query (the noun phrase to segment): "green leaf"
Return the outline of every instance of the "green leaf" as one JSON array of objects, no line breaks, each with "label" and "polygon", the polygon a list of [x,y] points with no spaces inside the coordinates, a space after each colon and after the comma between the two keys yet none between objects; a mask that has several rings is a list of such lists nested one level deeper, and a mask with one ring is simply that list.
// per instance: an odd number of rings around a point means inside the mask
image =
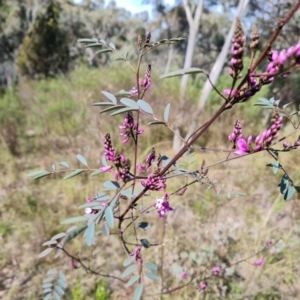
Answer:
[{"label": "green leaf", "polygon": [[182,69],[172,72],[165,74],[159,77],[162,79],[164,78],[168,78],[172,77],[185,75],[192,74],[203,73],[204,71],[202,69],[198,68],[185,68],[187,69]]},{"label": "green leaf", "polygon": [[127,97],[131,96],[130,92],[123,90],[119,91],[118,93],[114,94],[116,97]]},{"label": "green leaf", "polygon": [[113,48],[112,49],[116,50],[115,46],[111,41],[109,44],[109,47]]},{"label": "green leaf", "polygon": [[52,292],[52,288],[47,288],[43,290],[43,292],[44,294]]},{"label": "green leaf", "polygon": [[101,160],[103,166],[108,166],[108,163],[105,156],[103,156]]},{"label": "green leaf", "polygon": [[110,228],[113,228],[114,226],[114,219],[113,212],[111,208],[112,207],[107,207],[105,210],[105,216],[107,223]]},{"label": "green leaf", "polygon": [[98,40],[103,44],[106,45],[106,41],[103,39]]},{"label": "green leaf", "polygon": [[120,186],[118,182],[114,181],[107,181],[103,183],[103,187],[106,189],[111,190],[115,190],[120,188]]},{"label": "green leaf", "polygon": [[47,172],[47,171],[43,173],[38,175],[39,176],[37,176],[32,179],[37,180],[44,177],[48,176],[52,174],[52,172]]},{"label": "green leaf", "polygon": [[135,260],[135,256],[130,256],[123,261],[123,266],[125,267],[129,265]]},{"label": "green leaf", "polygon": [[147,113],[151,114],[152,115],[153,115],[153,111],[151,107],[148,103],[143,100],[142,101],[141,99],[137,101],[137,103],[140,108],[141,109]]},{"label": "green leaf", "polygon": [[53,173],[51,172],[50,172],[43,170],[38,170],[40,171],[36,171],[28,174],[27,176],[32,177],[33,177],[34,180],[36,180],[49,175]]},{"label": "green leaf", "polygon": [[141,298],[143,290],[143,284],[141,283],[139,283],[136,288],[134,292],[133,300],[139,300]]},{"label": "green leaf", "polygon": [[41,286],[45,289],[50,288],[51,288],[53,284],[51,283],[46,283]]},{"label": "green leaf", "polygon": [[108,53],[113,51],[110,49],[104,49],[102,50],[96,51],[94,54],[94,55]]},{"label": "green leaf", "polygon": [[241,192],[235,192],[235,195],[244,196],[246,196],[246,194]]},{"label": "green leaf", "polygon": [[54,280],[54,277],[49,277],[45,279],[44,278],[43,283],[48,283]]},{"label": "green leaf", "polygon": [[292,104],[292,102],[285,104],[284,106],[283,104],[283,109],[287,108],[288,106]]},{"label": "green leaf", "polygon": [[41,258],[46,256],[54,250],[56,248],[48,248],[46,249],[40,253],[38,257]]},{"label": "green leaf", "polygon": [[56,300],[60,300],[60,296],[56,293],[58,292],[53,291],[53,298]]},{"label": "green leaf", "polygon": [[133,275],[135,276],[131,277],[131,279],[127,282],[125,286],[128,287],[130,286],[137,281],[140,277],[140,275]]},{"label": "green leaf", "polygon": [[70,168],[68,163],[64,161],[63,161],[58,164],[67,168]]},{"label": "green leaf", "polygon": [[145,275],[149,278],[153,280],[159,280],[159,278],[156,274],[149,272],[145,273]]},{"label": "green leaf", "polygon": [[55,244],[56,246],[57,242],[56,240],[49,240],[51,241],[47,241],[42,244],[42,246],[46,246],[53,245]]},{"label": "green leaf", "polygon": [[286,192],[289,181],[289,178],[285,173],[282,177],[280,185],[280,190],[281,194],[285,194],[285,192]]},{"label": "green leaf", "polygon": [[67,234],[63,232],[61,233],[59,233],[55,235],[50,239],[52,240],[56,240],[61,238],[65,236]]},{"label": "green leaf", "polygon": [[88,225],[88,226],[84,234],[84,237],[88,246],[91,246],[93,244],[95,231],[95,222],[90,222]]},{"label": "green leaf", "polygon": [[149,270],[153,271],[157,271],[158,268],[157,267],[154,263],[150,262],[146,262],[145,264],[145,268],[146,266]]},{"label": "green leaf", "polygon": [[110,111],[115,110],[120,108],[124,108],[126,106],[122,105],[117,105],[110,107],[99,112],[99,114]]},{"label": "green leaf", "polygon": [[279,166],[279,162],[277,159],[272,165],[273,173],[276,174],[278,170]]},{"label": "green leaf", "polygon": [[117,102],[117,101],[116,97],[112,94],[108,92],[104,91],[101,91],[102,94],[107,98],[114,104],[118,103]]},{"label": "green leaf", "polygon": [[98,170],[94,171],[94,172],[90,174],[90,177],[96,176],[103,173],[101,170]]},{"label": "green leaf", "polygon": [[154,121],[147,124],[151,126],[152,125],[166,125],[166,123],[161,121]]},{"label": "green leaf", "polygon": [[66,280],[65,276],[60,270],[59,275],[59,279],[60,279],[65,282]]},{"label": "green leaf", "polygon": [[66,283],[62,280],[60,279],[58,279],[57,282],[58,285],[64,289],[68,288],[67,287]]},{"label": "green leaf", "polygon": [[139,265],[135,264],[130,266],[122,273],[121,278],[123,278],[127,276],[133,272],[139,267],[137,266]]},{"label": "green leaf", "polygon": [[231,197],[231,192],[228,192],[227,194],[227,198],[230,199]]},{"label": "green leaf", "polygon": [[103,231],[104,235],[109,236],[110,235],[110,231],[109,228],[106,223],[103,223],[102,228],[102,233]]},{"label": "green leaf", "polygon": [[291,118],[293,115],[298,114],[298,111],[293,111],[290,115],[289,117]]},{"label": "green leaf", "polygon": [[140,241],[143,247],[148,248],[150,247],[150,244],[148,240],[146,239],[141,239]]},{"label": "green leaf", "polygon": [[79,227],[78,227],[67,234],[67,235],[62,241],[63,244],[65,244],[72,240],[73,239],[77,236],[83,231],[87,228],[87,225],[83,225]]},{"label": "green leaf", "polygon": [[121,109],[109,115],[112,115],[110,116],[121,114],[127,112],[133,111],[137,111],[139,109],[131,108],[124,108],[122,109]]},{"label": "green leaf", "polygon": [[64,295],[64,290],[58,285],[57,284],[54,288],[57,293],[61,295]]},{"label": "green leaf", "polygon": [[139,106],[136,101],[133,100],[128,98],[121,98],[120,102],[127,106],[135,109],[139,109]]},{"label": "green leaf", "polygon": [[114,105],[110,102],[95,102],[97,103],[93,103],[92,106],[112,106]]},{"label": "green leaf", "polygon": [[138,227],[147,230],[145,229],[150,229],[151,227],[149,223],[147,222],[140,222],[139,224],[138,222]]},{"label": "green leaf", "polygon": [[118,58],[113,58],[112,61],[124,61],[124,58],[120,57],[116,57]]},{"label": "green leaf", "polygon": [[47,274],[48,275],[52,275],[57,274],[57,270],[56,269],[52,269],[48,271]]},{"label": "green leaf", "polygon": [[284,195],[284,200],[287,201],[292,197],[295,191],[295,189],[294,185],[290,185],[286,191]]},{"label": "green leaf", "polygon": [[86,170],[82,169],[79,169],[75,171],[64,177],[65,180],[68,179],[72,178],[84,172]]},{"label": "green leaf", "polygon": [[170,104],[168,104],[165,109],[164,114],[164,119],[166,123],[168,122],[170,109]]},{"label": "green leaf", "polygon": [[[101,205],[101,203],[97,200],[98,201],[90,202],[86,203],[78,207],[78,209],[86,208],[90,207],[91,208],[100,209],[104,207],[105,206]],[[96,207],[100,207],[101,208],[96,208]]]},{"label": "green leaf", "polygon": [[68,224],[75,223],[79,222],[86,221],[88,220],[86,216],[76,216],[78,217],[74,217],[66,219],[61,222],[61,224]]},{"label": "green leaf", "polygon": [[77,154],[76,157],[83,165],[88,166],[86,159],[80,154]]},{"label": "green leaf", "polygon": [[120,193],[125,196],[129,198],[135,197],[134,196],[130,191],[126,190],[122,190]]},{"label": "green leaf", "polygon": [[226,268],[225,271],[226,276],[232,276],[234,273],[235,272],[234,269],[230,268]]},{"label": "green leaf", "polygon": [[50,293],[46,295],[43,299],[44,300],[49,300],[51,298],[52,294]]},{"label": "green leaf", "polygon": [[85,48],[97,47],[101,47],[104,45],[100,43],[92,43],[87,45],[86,44]]},{"label": "green leaf", "polygon": [[97,43],[98,42],[96,38],[91,39],[85,38],[80,39],[76,40],[80,43],[90,43],[88,44],[93,43]]}]

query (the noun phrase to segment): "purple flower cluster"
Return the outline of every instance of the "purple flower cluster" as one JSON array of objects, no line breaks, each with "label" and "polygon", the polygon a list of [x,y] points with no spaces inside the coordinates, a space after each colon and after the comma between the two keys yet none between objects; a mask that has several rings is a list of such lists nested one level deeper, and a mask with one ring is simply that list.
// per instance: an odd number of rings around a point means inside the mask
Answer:
[{"label": "purple flower cluster", "polygon": [[[288,50],[284,49],[279,52],[277,50],[273,50],[269,56],[270,62],[267,67],[265,72],[260,76],[256,76],[256,72],[254,71],[250,74],[247,82],[242,86],[240,90],[232,89],[225,89],[224,92],[225,95],[234,95],[235,102],[242,102],[247,101],[250,97],[254,95],[260,90],[263,85],[271,83],[274,79],[275,75],[280,73],[284,73],[283,76],[286,77],[291,73],[287,70],[292,67],[300,64],[300,42],[294,46],[289,47]],[[242,59],[238,57],[243,54],[242,50],[242,39],[241,36],[239,44],[234,37],[233,42],[233,50],[232,48],[233,57],[231,60],[231,68],[229,69],[229,73],[232,77],[234,73],[240,71],[242,66],[241,63]],[[290,64],[284,68],[287,62]]]},{"label": "purple flower cluster", "polygon": [[284,149],[287,150],[297,149],[300,145],[300,135],[297,140],[293,143],[291,144],[288,142],[286,140],[283,144]]},{"label": "purple flower cluster", "polygon": [[[151,82],[151,65],[149,64],[147,69],[145,75],[144,79],[139,79],[139,86],[144,87],[144,91],[148,90],[150,88]],[[129,92],[131,96],[138,96],[138,89],[134,87],[129,91]]]},{"label": "purple flower cluster", "polygon": [[167,212],[173,210],[173,208],[171,208],[168,201],[170,197],[170,195],[169,193],[165,193],[163,198],[157,198],[156,203],[155,202],[154,206],[157,210],[159,215],[159,217],[165,217]]},{"label": "purple flower cluster", "polygon": [[215,276],[221,275],[220,274],[222,270],[220,267],[214,267],[212,270],[212,274]]},{"label": "purple flower cluster", "polygon": [[253,261],[253,263],[255,266],[259,266],[260,267],[264,266],[265,262],[265,260],[262,256],[262,258],[257,259]]},{"label": "purple flower cluster", "polygon": [[239,18],[237,18],[236,21],[236,25],[234,37],[232,40],[232,46],[231,50],[232,56],[230,63],[231,68],[230,68],[229,73],[232,77],[233,75],[234,74],[238,74],[243,68],[243,55],[244,51],[243,48],[245,40],[245,36],[243,32],[242,26]]},{"label": "purple flower cluster", "polygon": [[[117,170],[114,175],[116,181],[117,180],[121,179],[123,182],[127,182],[130,177],[130,172],[129,174],[131,164],[129,159],[127,159],[122,155],[116,151],[116,149],[112,147],[111,139],[109,134],[108,133],[105,137],[104,142],[105,156],[107,160],[112,161],[117,169]],[[106,166],[99,169],[103,172],[107,172],[110,171],[113,167],[111,166]]]},{"label": "purple flower cluster", "polygon": [[141,181],[141,184],[145,187],[146,187],[150,190],[160,191],[165,189],[166,187],[166,179],[165,177],[161,177],[156,175],[149,175],[146,181]]},{"label": "purple flower cluster", "polygon": [[142,129],[138,130],[138,124],[135,124],[132,112],[128,112],[122,124],[122,125],[119,126],[119,129],[121,129],[121,133],[119,135],[126,138],[122,141],[122,143],[126,143],[129,141],[130,137],[133,137],[135,139],[137,135],[141,134],[145,131]]},{"label": "purple flower cluster", "polygon": [[151,84],[151,66],[149,63],[147,70],[145,74],[144,81],[142,81],[144,82],[140,81],[140,85],[144,87],[145,90],[148,90]]},{"label": "purple flower cluster", "polygon": [[[288,50],[284,49],[279,52],[277,50],[273,50],[270,56],[270,60],[271,60],[267,67],[266,72],[263,73],[261,77],[261,81],[265,84],[272,82],[274,80],[274,76],[270,76],[270,75],[274,75],[281,72],[284,72],[284,66],[287,61],[291,62],[290,63],[290,67],[293,64],[300,64],[300,42],[294,46],[289,47]],[[284,75],[289,76],[289,72]]]},{"label": "purple flower cluster", "polygon": [[[279,136],[279,132],[278,131],[282,128],[283,124],[283,118],[282,116],[278,117],[277,115],[277,119],[274,119],[274,121],[270,128],[271,129],[266,130],[260,135],[257,136],[255,140],[255,145],[253,149],[251,145],[254,137],[250,136],[248,137],[247,141],[243,138],[239,138],[237,142],[238,150],[233,153],[240,155],[243,155],[247,153],[257,152],[265,149],[269,147],[272,141],[278,137]],[[234,133],[229,135],[229,140],[233,141],[232,139]]]},{"label": "purple flower cluster", "polygon": [[114,158],[116,150],[112,147],[111,139],[110,134],[106,134],[104,141],[105,156],[107,160],[114,162]]},{"label": "purple flower cluster", "polygon": [[142,263],[143,260],[142,259],[140,255],[141,249],[142,247],[141,246],[137,246],[133,252],[129,254],[131,255],[129,256],[135,256],[135,258],[138,263]]},{"label": "purple flower cluster", "polygon": [[235,145],[238,140],[243,138],[242,131],[242,126],[240,122],[238,121],[240,120],[236,120],[234,124],[234,128],[232,133],[228,136],[229,141],[233,142]]},{"label": "purple flower cluster", "polygon": [[204,290],[206,290],[208,286],[207,282],[203,282],[199,285],[199,289],[203,291]]}]

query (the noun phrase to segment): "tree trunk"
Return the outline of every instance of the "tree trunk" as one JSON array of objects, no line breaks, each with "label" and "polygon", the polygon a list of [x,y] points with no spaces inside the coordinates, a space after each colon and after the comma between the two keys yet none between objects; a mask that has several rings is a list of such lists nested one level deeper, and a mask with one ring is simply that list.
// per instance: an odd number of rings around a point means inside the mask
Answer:
[{"label": "tree trunk", "polygon": [[[235,22],[233,22],[228,34],[226,40],[220,53],[213,67],[210,72],[210,79],[213,85],[215,85],[222,71],[231,43],[234,32],[235,26]],[[196,115],[198,120],[204,109],[207,100],[213,88],[209,80],[207,79],[201,92],[201,94],[199,99],[197,108],[192,119],[192,123],[190,124],[188,132],[185,138],[188,138],[196,129],[197,124],[196,123]],[[249,0],[240,0],[239,4],[237,8],[237,13],[236,15],[241,17],[245,9],[249,2]]]},{"label": "tree trunk", "polygon": [[[197,36],[200,23],[200,19],[202,14],[203,8],[203,0],[199,0],[193,17],[190,6],[188,4],[188,0],[182,0],[189,26],[189,33],[187,42],[187,46],[184,63],[184,68],[191,68],[192,64],[193,55]],[[184,75],[186,76],[182,76],[180,86],[180,106],[183,107],[186,90],[187,88],[189,75]],[[181,146],[181,142],[178,135],[174,135],[173,142],[173,151],[179,151]],[[184,116],[179,116],[177,128],[175,128],[176,133],[180,134],[180,128],[184,124],[180,124],[184,118]]]}]

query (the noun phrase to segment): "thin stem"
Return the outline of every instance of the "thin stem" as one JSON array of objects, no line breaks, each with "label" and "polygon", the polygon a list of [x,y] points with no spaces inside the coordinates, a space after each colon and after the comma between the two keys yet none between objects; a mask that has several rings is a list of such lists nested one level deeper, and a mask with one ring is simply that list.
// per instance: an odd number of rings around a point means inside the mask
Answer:
[{"label": "thin stem", "polygon": [[121,281],[122,283],[126,283],[126,281],[118,277],[112,275],[100,273],[96,271],[85,265],[79,257],[76,257],[71,254],[63,247],[61,247],[57,246],[57,249],[61,250],[69,257],[73,260],[77,262],[87,271],[92,274],[104,277],[111,278]]}]

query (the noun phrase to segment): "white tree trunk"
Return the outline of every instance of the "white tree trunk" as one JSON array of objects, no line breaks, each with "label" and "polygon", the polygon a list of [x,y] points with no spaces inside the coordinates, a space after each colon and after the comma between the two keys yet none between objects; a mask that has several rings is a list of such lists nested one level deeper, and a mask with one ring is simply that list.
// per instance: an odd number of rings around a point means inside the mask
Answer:
[{"label": "white tree trunk", "polygon": [[[195,45],[199,27],[200,23],[200,21],[203,9],[203,0],[198,0],[198,2],[196,10],[194,16],[192,16],[191,8],[188,4],[188,0],[182,0],[183,4],[186,14],[189,26],[189,33],[187,42],[187,46],[184,63],[184,68],[189,68],[192,66],[192,62]],[[184,97],[186,90],[188,82],[188,75],[184,75],[186,76],[182,76],[181,80],[180,89],[180,100],[182,104]]]},{"label": "white tree trunk", "polygon": [[[203,0],[199,0],[193,17],[191,10],[187,0],[182,0],[189,26],[189,33],[187,42],[187,46],[184,63],[184,68],[189,68],[192,66],[192,62],[194,50],[202,13],[203,9]],[[184,102],[184,98],[186,91],[188,83],[188,75],[184,75],[186,76],[182,76],[180,86],[180,106],[183,106]],[[180,128],[182,125],[180,123],[183,116],[179,118],[179,124],[175,130],[177,134],[173,138],[173,151],[179,151],[181,146],[181,141],[178,136],[180,133]]]}]

